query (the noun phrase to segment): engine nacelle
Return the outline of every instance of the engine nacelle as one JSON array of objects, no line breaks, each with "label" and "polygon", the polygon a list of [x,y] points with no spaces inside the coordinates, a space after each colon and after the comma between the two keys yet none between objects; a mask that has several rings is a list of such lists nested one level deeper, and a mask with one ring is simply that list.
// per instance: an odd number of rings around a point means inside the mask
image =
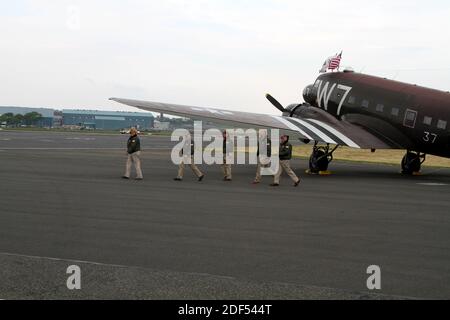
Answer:
[{"label": "engine nacelle", "polygon": [[304,104],[291,104],[284,109],[286,110],[283,114],[283,116],[290,117],[291,117],[295,114],[298,114],[307,108],[311,106],[308,104],[302,103]]}]

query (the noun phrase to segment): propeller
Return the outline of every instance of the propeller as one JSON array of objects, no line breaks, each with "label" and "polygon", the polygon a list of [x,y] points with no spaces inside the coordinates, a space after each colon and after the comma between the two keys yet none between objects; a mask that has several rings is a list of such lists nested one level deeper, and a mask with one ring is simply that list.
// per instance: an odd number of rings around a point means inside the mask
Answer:
[{"label": "propeller", "polygon": [[279,102],[273,97],[270,94],[266,94],[266,97],[269,101],[273,105],[279,110],[284,113],[285,112],[287,111],[280,102]]}]

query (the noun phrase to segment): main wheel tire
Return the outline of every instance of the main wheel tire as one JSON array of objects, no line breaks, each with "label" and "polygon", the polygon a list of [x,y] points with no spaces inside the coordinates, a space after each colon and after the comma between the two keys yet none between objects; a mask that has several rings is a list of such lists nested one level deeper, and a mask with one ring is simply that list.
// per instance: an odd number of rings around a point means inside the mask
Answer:
[{"label": "main wheel tire", "polygon": [[405,174],[411,175],[415,173],[420,171],[421,167],[421,162],[420,158],[417,154],[413,153],[408,153],[403,157],[402,162],[402,173]]},{"label": "main wheel tire", "polygon": [[325,151],[321,150],[314,150],[309,160],[309,164],[310,170],[313,173],[317,173],[315,174],[325,171],[327,171],[329,164],[328,158],[326,155]]}]

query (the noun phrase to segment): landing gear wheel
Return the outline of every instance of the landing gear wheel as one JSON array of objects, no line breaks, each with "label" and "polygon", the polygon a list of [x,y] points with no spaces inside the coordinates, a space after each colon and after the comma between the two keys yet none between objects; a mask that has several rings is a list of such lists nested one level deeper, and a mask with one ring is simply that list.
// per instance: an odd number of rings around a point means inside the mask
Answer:
[{"label": "landing gear wheel", "polygon": [[339,147],[337,146],[332,150],[330,151],[330,145],[324,146],[318,146],[316,142],[313,148],[313,151],[310,157],[309,162],[309,173],[314,174],[319,174],[322,172],[327,172],[329,165],[333,159],[333,152]]},{"label": "landing gear wheel", "polygon": [[426,156],[427,155],[415,152],[408,151],[404,157],[403,158],[401,164],[402,170],[402,174],[409,175],[413,175],[419,173],[421,169],[421,165],[425,162]]}]

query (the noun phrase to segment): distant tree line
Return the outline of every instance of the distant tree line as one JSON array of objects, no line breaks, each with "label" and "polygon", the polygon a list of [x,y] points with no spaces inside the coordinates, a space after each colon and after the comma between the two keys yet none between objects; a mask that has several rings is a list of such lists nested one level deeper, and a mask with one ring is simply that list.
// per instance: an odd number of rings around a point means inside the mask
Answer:
[{"label": "distant tree line", "polygon": [[7,126],[11,126],[16,127],[22,125],[31,126],[36,125],[39,121],[43,119],[43,117],[40,113],[36,112],[31,112],[24,115],[20,114],[7,113],[0,115],[0,124],[6,124]]}]

